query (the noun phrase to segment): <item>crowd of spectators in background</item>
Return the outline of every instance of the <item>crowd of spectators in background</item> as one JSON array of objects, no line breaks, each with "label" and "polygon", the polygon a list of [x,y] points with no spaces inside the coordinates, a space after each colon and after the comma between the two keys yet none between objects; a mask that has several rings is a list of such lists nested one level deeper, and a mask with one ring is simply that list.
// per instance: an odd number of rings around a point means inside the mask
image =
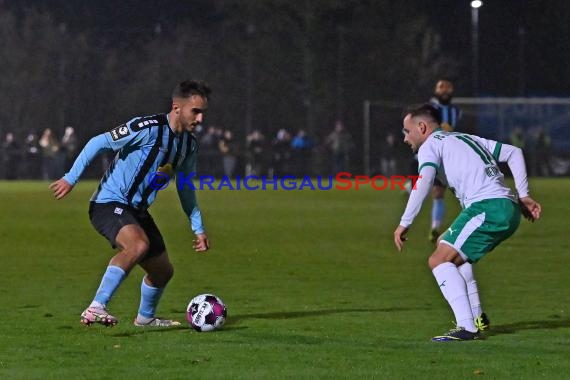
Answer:
[{"label": "crowd of spectators in background", "polygon": [[77,153],[78,141],[73,127],[67,126],[61,139],[56,136],[50,128],[43,130],[39,136],[34,132],[28,132],[22,140],[18,140],[13,132],[7,132],[4,137],[0,146],[0,158],[2,162],[0,170],[0,178],[9,180],[22,179],[34,179],[53,180],[61,177],[73,162]]},{"label": "crowd of spectators in background", "polygon": [[[236,139],[232,131],[214,125],[198,128],[196,132],[201,152],[198,170],[200,175],[225,176],[233,178],[237,175],[278,176],[333,175],[342,171],[359,172],[361,153],[357,147],[351,134],[341,121],[336,121],[330,133],[318,141],[301,129],[294,132],[280,128],[274,136],[267,137],[259,130],[255,129],[243,139]],[[0,146],[0,158],[2,162],[0,170],[0,179],[34,179],[53,180],[61,177],[70,168],[78,153],[79,142],[73,127],[67,126],[60,138],[48,127],[38,135],[32,131],[19,140],[13,132],[4,133]],[[510,143],[523,149],[526,154],[529,174],[535,176],[549,176],[553,174],[550,153],[550,136],[540,127],[526,134],[519,128],[513,129],[510,139]],[[372,175],[381,174],[387,176],[398,174],[407,175],[407,164],[411,155],[407,147],[401,145],[400,136],[392,132],[386,132],[383,140],[372,145],[373,157],[371,164]],[[93,177],[97,177],[108,167],[113,157],[112,152],[94,165]]]},{"label": "crowd of spectators in background", "polygon": [[341,122],[336,122],[334,129],[323,141],[319,143],[307,134],[305,130],[300,129],[294,133],[286,129],[279,129],[273,137],[266,137],[260,130],[256,129],[246,135],[243,141],[236,140],[231,130],[212,125],[206,128],[198,128],[196,132],[200,148],[200,158],[198,169],[201,175],[210,175],[218,178],[225,176],[232,178],[238,175],[245,176],[249,175],[264,176],[268,177],[290,175],[298,177],[308,175],[327,175],[350,170],[350,156],[356,154],[351,134],[347,132]]},{"label": "crowd of spectators in background", "polygon": [[[356,154],[351,134],[347,132],[341,122],[337,122],[331,133],[319,144],[302,129],[293,134],[285,129],[278,130],[275,136],[268,138],[259,130],[255,129],[243,139],[236,139],[232,130],[221,128],[213,125],[205,127],[201,126],[195,131],[200,147],[199,175],[226,176],[234,179],[236,175],[278,176],[291,175],[297,176],[314,175],[327,175],[350,170],[350,157]],[[77,155],[79,143],[74,128],[68,125],[60,138],[48,127],[39,134],[30,132],[24,139],[18,140],[13,132],[6,132],[0,147],[0,157],[2,161],[1,179],[34,179],[53,180],[59,178],[68,171]],[[111,151],[94,164],[99,172],[92,175],[97,176],[110,165],[113,155]],[[314,163],[320,163],[320,167],[316,168]]]},{"label": "crowd of spectators in background", "polygon": [[553,171],[551,155],[551,139],[549,135],[542,126],[539,126],[526,133],[519,127],[515,127],[509,136],[510,144],[518,147],[522,149],[525,155],[527,167],[527,172],[532,176],[536,176],[547,177],[552,175]]}]

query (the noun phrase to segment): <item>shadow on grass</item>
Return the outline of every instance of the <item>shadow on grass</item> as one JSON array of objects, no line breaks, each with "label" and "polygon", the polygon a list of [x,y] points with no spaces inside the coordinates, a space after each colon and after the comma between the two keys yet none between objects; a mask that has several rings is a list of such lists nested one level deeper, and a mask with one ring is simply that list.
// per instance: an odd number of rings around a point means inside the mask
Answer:
[{"label": "shadow on grass", "polygon": [[142,334],[155,333],[164,333],[184,330],[188,332],[189,328],[184,322],[181,326],[169,327],[152,327],[144,328],[134,327],[129,331],[123,331],[119,333],[110,334],[114,337],[129,337]]},{"label": "shadow on grass", "polygon": [[[235,326],[236,324],[249,319],[275,319],[273,320],[285,319],[306,318],[310,317],[328,315],[346,313],[386,313],[417,310],[426,310],[426,307],[416,307],[412,308],[396,307],[390,308],[376,308],[360,309],[356,308],[344,309],[326,309],[320,310],[290,311],[261,313],[243,314],[230,317],[220,332],[247,329],[247,326]],[[189,327],[183,326],[168,328],[139,328],[135,330],[125,331],[111,335],[115,337],[128,337],[141,334],[161,332],[160,333],[179,331],[182,330],[189,330]]]},{"label": "shadow on grass", "polygon": [[[130,337],[143,334],[154,333],[160,332],[161,333],[165,333],[179,331],[183,330],[188,333],[198,333],[186,325],[184,324],[180,326],[168,328],[138,328],[135,330],[127,331],[123,331],[119,333],[110,334],[114,337]],[[216,333],[222,333],[225,331],[232,331],[246,329],[248,328],[245,326],[230,326],[226,325],[220,330]]]},{"label": "shadow on grass", "polygon": [[346,309],[331,309],[317,310],[295,311],[274,312],[264,313],[257,313],[236,315],[229,319],[226,325],[232,325],[248,319],[288,319],[303,318],[335,314],[348,313],[385,313],[416,310],[425,310],[428,308],[420,307],[409,308],[397,307],[393,307],[391,308],[376,308],[360,309],[356,308]]},{"label": "shadow on grass", "polygon": [[[519,331],[524,330],[530,330],[553,329],[566,328],[570,327],[570,319],[567,318],[565,319],[536,320],[534,321],[522,321],[509,324],[497,325],[491,325],[491,329],[489,331],[485,331],[485,336],[492,336],[506,334],[513,334]],[[551,317],[554,318],[561,318],[556,316]]]}]

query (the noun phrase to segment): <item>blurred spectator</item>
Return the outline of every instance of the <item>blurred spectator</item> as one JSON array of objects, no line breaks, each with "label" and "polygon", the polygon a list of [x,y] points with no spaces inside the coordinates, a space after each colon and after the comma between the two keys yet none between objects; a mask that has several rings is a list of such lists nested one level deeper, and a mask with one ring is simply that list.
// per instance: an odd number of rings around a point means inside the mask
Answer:
[{"label": "blurred spectator", "polygon": [[226,176],[229,178],[233,178],[236,165],[237,161],[238,147],[236,142],[233,137],[233,133],[229,130],[224,130],[221,140],[219,142],[219,150],[222,155],[222,159],[224,174]]},{"label": "blurred spectator", "polygon": [[354,145],[351,135],[347,132],[342,121],[337,120],[333,131],[329,134],[325,140],[325,145],[331,150],[333,157],[333,175],[339,172],[348,171],[350,168],[350,152]]},{"label": "blurred spectator", "polygon": [[511,145],[515,146],[524,150],[525,148],[525,139],[523,131],[520,127],[515,127],[511,132],[509,140]]},{"label": "blurred spectator", "polygon": [[[526,150],[526,143],[524,133],[521,127],[515,127],[512,131],[509,137],[510,144],[519,148],[523,150],[523,154],[527,155],[528,153]],[[530,173],[529,166],[532,167],[527,159],[525,162],[527,173]]]},{"label": "blurred spectator", "polygon": [[393,133],[388,133],[385,138],[385,144],[381,147],[380,168],[381,174],[387,177],[397,174],[397,159],[399,152],[397,145],[396,139]]},{"label": "blurred spectator", "polygon": [[221,157],[219,149],[219,136],[217,135],[215,126],[210,126],[202,136],[199,141],[200,149],[200,159],[198,163],[198,172],[201,174],[217,176],[221,170],[216,170],[221,160]]},{"label": "blurred spectator", "polygon": [[65,168],[71,167],[75,159],[77,148],[78,143],[74,128],[68,125],[65,129],[64,134],[61,140],[61,149],[60,151],[64,159],[63,166]]},{"label": "blurred spectator", "polygon": [[280,177],[284,175],[289,174],[289,162],[291,158],[291,136],[289,132],[285,129],[280,129],[275,137],[271,143],[272,147],[272,166],[270,175],[272,176],[275,175]]},{"label": "blurred spectator", "polygon": [[533,147],[534,152],[532,153],[534,168],[533,173],[539,176],[545,177],[550,176],[552,172],[551,167],[551,139],[549,135],[541,125],[537,130]]},{"label": "blurred spectator", "polygon": [[311,175],[311,152],[314,145],[312,140],[309,137],[304,130],[299,130],[298,132],[291,142],[292,154],[293,172],[295,176],[300,177],[307,175]]},{"label": "blurred spectator", "polygon": [[17,142],[13,133],[9,132],[5,134],[5,139],[2,143],[2,158],[3,178],[10,180],[14,180],[18,178],[19,164],[21,159],[21,155],[20,146]]},{"label": "blurred spectator", "polygon": [[56,174],[57,155],[59,150],[59,145],[55,137],[50,128],[46,128],[43,132],[41,137],[39,141],[39,145],[41,149],[42,157],[42,179],[46,180],[59,178]]},{"label": "blurred spectator", "polygon": [[246,171],[246,175],[262,175],[265,168],[265,156],[266,152],[265,139],[264,135],[258,130],[254,130],[251,134],[246,137],[247,158]]},{"label": "blurred spectator", "polygon": [[38,140],[37,135],[33,132],[29,132],[25,139],[24,146],[24,159],[23,161],[24,165],[24,169],[23,178],[30,179],[35,179],[40,178],[40,170],[39,170],[41,163],[40,148],[38,144]]}]

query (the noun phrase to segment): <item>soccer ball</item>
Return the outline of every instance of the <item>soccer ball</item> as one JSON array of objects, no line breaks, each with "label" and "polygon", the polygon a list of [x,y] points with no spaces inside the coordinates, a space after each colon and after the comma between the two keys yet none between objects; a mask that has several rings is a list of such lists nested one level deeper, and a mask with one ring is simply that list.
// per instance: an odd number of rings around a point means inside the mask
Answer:
[{"label": "soccer ball", "polygon": [[202,332],[206,332],[215,330],[221,327],[225,322],[227,314],[226,306],[220,298],[211,294],[202,294],[193,298],[187,306],[187,320],[190,326],[197,331]]}]

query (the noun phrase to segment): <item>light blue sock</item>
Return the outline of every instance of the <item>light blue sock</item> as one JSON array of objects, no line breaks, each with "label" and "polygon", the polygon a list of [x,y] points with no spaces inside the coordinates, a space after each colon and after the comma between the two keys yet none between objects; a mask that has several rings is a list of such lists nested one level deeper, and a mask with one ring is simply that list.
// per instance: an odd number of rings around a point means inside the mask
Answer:
[{"label": "light blue sock", "polygon": [[141,286],[141,299],[138,314],[143,317],[148,318],[154,318],[157,306],[160,299],[165,288],[158,288],[150,286],[146,284],[144,278],[143,278]]},{"label": "light blue sock", "polygon": [[439,229],[441,226],[443,222],[445,211],[445,204],[444,199],[435,199],[433,200],[432,209],[432,229]]},{"label": "light blue sock", "polygon": [[99,287],[97,291],[95,296],[94,301],[98,302],[103,305],[107,305],[114,293],[117,289],[123,280],[126,276],[126,272],[121,268],[113,265],[109,265],[106,270],[104,274]]}]

